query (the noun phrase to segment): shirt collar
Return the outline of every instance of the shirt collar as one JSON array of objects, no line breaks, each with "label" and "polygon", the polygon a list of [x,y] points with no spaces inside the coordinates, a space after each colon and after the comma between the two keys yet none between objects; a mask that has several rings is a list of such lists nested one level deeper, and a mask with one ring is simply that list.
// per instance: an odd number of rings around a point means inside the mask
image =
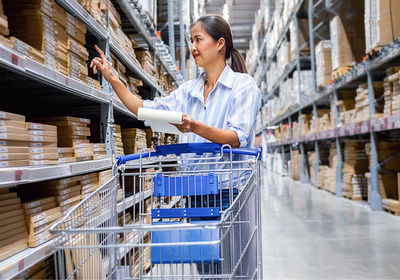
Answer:
[{"label": "shirt collar", "polygon": [[[234,72],[228,64],[227,63],[216,84],[220,83],[225,86],[232,89],[234,77]],[[204,83],[206,77],[206,73],[204,70],[194,82],[193,87],[191,88],[195,89],[191,91],[192,95],[198,97],[202,98],[203,97],[203,93]]]}]

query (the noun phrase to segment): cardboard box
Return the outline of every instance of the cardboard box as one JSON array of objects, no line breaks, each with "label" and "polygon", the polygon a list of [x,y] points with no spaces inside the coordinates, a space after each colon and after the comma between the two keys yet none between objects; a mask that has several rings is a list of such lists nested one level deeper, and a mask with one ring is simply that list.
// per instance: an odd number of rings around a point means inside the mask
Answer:
[{"label": "cardboard box", "polygon": [[57,143],[57,137],[51,136],[41,136],[29,135],[28,140],[32,142],[50,142]]},{"label": "cardboard box", "polygon": [[8,133],[17,134],[21,134],[25,135],[29,133],[28,132],[25,128],[9,126],[0,126],[0,133]]},{"label": "cardboard box", "polygon": [[75,157],[67,157],[63,158],[59,158],[59,164],[66,163],[70,163],[75,162],[77,161]]},{"label": "cardboard box", "polygon": [[0,153],[21,154],[25,154],[29,153],[29,148],[27,147],[22,147],[4,146],[0,146]]},{"label": "cardboard box", "polygon": [[74,153],[68,153],[70,154],[65,153],[63,154],[58,154],[60,159],[62,158],[66,159],[64,158],[71,158],[76,159],[74,157]]},{"label": "cardboard box", "polygon": [[21,128],[26,128],[26,123],[22,121],[10,120],[5,120],[1,119],[0,122],[0,126],[5,126]]},{"label": "cardboard box", "polygon": [[0,147],[7,147],[5,146],[14,147],[27,147],[29,146],[29,142],[25,141],[21,141],[7,140],[0,140]]},{"label": "cardboard box", "polygon": [[51,142],[32,142],[28,144],[30,146],[28,147],[35,148],[55,148],[57,147],[57,143]]},{"label": "cardboard box", "polygon": [[41,206],[35,207],[36,208],[25,209],[24,212],[26,216],[32,216],[38,213],[49,210],[58,206],[56,204],[55,202],[50,202],[52,203],[45,204]]},{"label": "cardboard box", "polygon": [[30,235],[28,242],[28,246],[31,247],[35,247],[39,246],[52,239],[53,238],[51,234],[47,232],[45,233],[47,234],[39,235],[39,237],[33,236],[32,238]]},{"label": "cardboard box", "polygon": [[58,162],[58,153],[43,153],[39,154],[31,154],[29,155],[29,159],[34,160],[57,160]]},{"label": "cardboard box", "polygon": [[35,208],[39,206],[42,206],[49,203],[55,202],[55,197],[45,197],[47,198],[36,199],[30,200],[32,201],[23,202],[22,205],[23,209],[28,209]]},{"label": "cardboard box", "polygon": [[20,215],[23,215],[23,210],[21,209],[16,209],[18,210],[14,210],[9,212],[4,213],[0,213],[0,220],[8,219],[9,218]]},{"label": "cardboard box", "polygon": [[6,132],[8,133],[0,133],[0,140],[4,140],[21,141],[25,141],[23,142],[29,141],[29,137],[28,134],[18,134],[10,133]]},{"label": "cardboard box", "polygon": [[26,232],[26,224],[22,217],[21,220],[16,222],[10,223],[1,227],[0,230],[0,234],[2,234],[13,230],[19,228],[23,227],[25,230]]},{"label": "cardboard box", "polygon": [[27,238],[23,238],[22,240],[15,241],[4,246],[5,247],[0,248],[0,261],[1,261],[23,250],[27,248]]},{"label": "cardboard box", "polygon": [[49,209],[42,212],[31,215],[26,215],[26,220],[28,224],[33,223],[35,223],[39,221],[47,219],[52,222],[51,218],[56,214],[60,212],[60,208],[58,207],[54,207],[56,208]]},{"label": "cardboard box", "polygon": [[20,204],[15,204],[13,205],[9,205],[1,207],[0,208],[0,213],[4,213],[20,209],[21,208]]},{"label": "cardboard box", "polygon": [[71,208],[79,203],[79,201],[74,201],[74,202],[60,206],[60,208],[62,215],[66,215],[64,214],[71,209]]},{"label": "cardboard box", "polygon": [[34,130],[49,131],[57,132],[57,126],[52,125],[48,125],[39,123],[36,123],[26,122],[26,128],[30,130]]},{"label": "cardboard box", "polygon": [[0,153],[0,161],[7,161],[24,160],[28,160],[29,158],[29,153]]},{"label": "cardboard box", "polygon": [[57,196],[57,201],[61,206],[61,203],[65,201],[70,201],[68,200],[77,197],[75,196],[80,196],[81,192],[80,187],[78,191],[76,191],[69,193],[63,195]]},{"label": "cardboard box", "polygon": [[9,161],[0,161],[0,167],[16,167],[29,166],[29,160],[14,160]]},{"label": "cardboard box", "polygon": [[79,201],[83,198],[82,197],[81,195],[77,195],[77,196],[71,198],[63,201],[58,203],[60,204],[59,205],[60,207],[63,206],[70,204],[74,202]]},{"label": "cardboard box", "polygon": [[70,154],[72,153],[73,155],[74,151],[74,148],[70,148],[66,147],[67,148],[58,148],[58,153],[61,154]]},{"label": "cardboard box", "polygon": [[36,221],[30,221],[28,217],[27,218],[29,233],[34,232],[35,232],[35,228],[48,224],[62,217],[61,216],[60,208],[56,207],[57,211],[52,213],[48,215],[44,218]]},{"label": "cardboard box", "polygon": [[25,116],[11,113],[2,111],[0,111],[0,120],[13,120],[23,122],[25,122]]},{"label": "cardboard box", "polygon": [[20,202],[20,198],[16,197],[11,197],[13,198],[8,198],[6,199],[4,198],[0,200],[0,207],[4,207],[10,205],[19,204]]},{"label": "cardboard box", "polygon": [[6,232],[0,233],[0,242],[2,242],[4,240],[11,238],[15,236],[18,236],[22,234],[27,234],[27,230],[25,225],[24,225],[21,227],[15,228],[10,230]]},{"label": "cardboard box", "polygon": [[54,154],[54,153],[58,154],[58,149],[56,148],[44,148],[40,147],[34,148],[34,147],[32,148],[27,148],[29,149],[29,153],[32,154]]},{"label": "cardboard box", "polygon": [[28,130],[28,134],[32,135],[33,136],[42,136],[53,137],[57,137],[57,132],[51,131],[35,130]]}]

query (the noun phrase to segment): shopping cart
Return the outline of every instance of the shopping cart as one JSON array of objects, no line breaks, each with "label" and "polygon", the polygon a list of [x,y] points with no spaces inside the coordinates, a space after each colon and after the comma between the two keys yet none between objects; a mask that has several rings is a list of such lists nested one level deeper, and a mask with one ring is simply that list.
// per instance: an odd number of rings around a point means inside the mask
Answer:
[{"label": "shopping cart", "polygon": [[190,143],[159,146],[153,151],[143,151],[137,154],[119,157],[113,166],[113,177],[93,193],[69,211],[64,218],[51,227],[51,233],[55,235],[56,273],[59,279],[237,279],[262,279],[260,205],[259,150],[236,149],[229,146],[212,143]]}]

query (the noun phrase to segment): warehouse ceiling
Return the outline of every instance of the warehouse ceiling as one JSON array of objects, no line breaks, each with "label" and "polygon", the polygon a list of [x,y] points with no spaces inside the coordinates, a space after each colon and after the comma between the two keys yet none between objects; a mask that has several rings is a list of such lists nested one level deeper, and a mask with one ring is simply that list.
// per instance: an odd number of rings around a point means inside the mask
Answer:
[{"label": "warehouse ceiling", "polygon": [[228,20],[231,26],[233,34],[234,41],[234,45],[244,56],[246,51],[249,47],[250,42],[252,33],[252,26],[254,23],[256,11],[260,8],[260,4],[261,0],[207,0],[205,4],[205,10],[207,14],[219,14],[224,16],[229,15]]}]

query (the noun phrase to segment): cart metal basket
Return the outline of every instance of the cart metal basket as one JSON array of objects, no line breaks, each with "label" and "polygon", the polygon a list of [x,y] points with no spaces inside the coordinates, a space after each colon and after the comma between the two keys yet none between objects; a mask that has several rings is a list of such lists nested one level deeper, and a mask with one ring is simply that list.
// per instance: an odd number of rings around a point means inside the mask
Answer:
[{"label": "cart metal basket", "polygon": [[145,151],[138,154],[119,157],[113,167],[113,177],[93,193],[69,211],[66,216],[52,227],[50,231],[55,235],[56,263],[57,276],[62,279],[262,279],[260,205],[259,150],[237,149],[212,143],[191,143],[160,146],[154,151]]}]

